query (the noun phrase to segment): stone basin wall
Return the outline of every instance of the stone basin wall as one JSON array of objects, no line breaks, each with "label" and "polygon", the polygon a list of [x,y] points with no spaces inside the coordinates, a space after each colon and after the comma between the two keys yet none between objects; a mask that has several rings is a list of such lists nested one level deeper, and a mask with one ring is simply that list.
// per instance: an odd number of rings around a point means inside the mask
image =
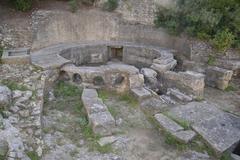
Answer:
[{"label": "stone basin wall", "polygon": [[107,44],[108,43],[104,44],[81,45],[73,47],[72,47],[62,50],[59,55],[69,60],[78,66],[83,65],[94,65],[105,64],[110,60],[114,59],[113,53],[112,49],[121,50],[118,52],[121,52],[122,56],[119,60],[127,64],[133,65],[139,68],[146,67],[150,67],[152,64],[154,59],[161,57],[164,53],[165,55],[167,50],[168,54],[172,54],[173,51],[171,50],[161,48],[157,49],[158,48],[149,47],[138,45],[123,44],[119,43]]},{"label": "stone basin wall", "polygon": [[143,87],[144,81],[143,75],[139,73],[139,71],[136,67],[124,64],[114,63],[109,63],[106,65],[88,67],[84,66],[78,67],[74,65],[70,64],[63,66],[61,69],[59,78],[66,81],[69,81],[78,85],[82,85],[87,87],[96,88],[106,88],[113,91],[122,92],[128,91],[132,88],[139,88]]}]

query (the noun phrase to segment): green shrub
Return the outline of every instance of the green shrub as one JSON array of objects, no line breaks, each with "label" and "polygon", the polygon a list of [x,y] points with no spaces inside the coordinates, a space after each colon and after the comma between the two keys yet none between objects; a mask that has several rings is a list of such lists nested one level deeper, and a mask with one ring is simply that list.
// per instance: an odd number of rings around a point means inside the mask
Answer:
[{"label": "green shrub", "polygon": [[118,6],[118,0],[108,0],[108,1],[104,3],[103,9],[108,11],[112,11],[116,9]]},{"label": "green shrub", "polygon": [[16,9],[20,11],[27,11],[31,9],[32,7],[33,0],[10,0],[10,1],[15,8]]},{"label": "green shrub", "polygon": [[228,29],[224,29],[226,30],[220,31],[214,36],[214,37],[212,41],[213,44],[215,48],[219,51],[223,51],[223,52],[225,51],[233,45],[235,37],[234,36]]},{"label": "green shrub", "polygon": [[92,6],[94,4],[95,0],[81,0],[81,3],[85,5]]},{"label": "green shrub", "polygon": [[219,50],[224,51],[230,47],[240,47],[240,1],[238,0],[184,0],[177,0],[177,7],[168,9],[161,7],[160,6],[156,14],[155,23],[156,27],[163,27],[168,29],[172,33],[176,34],[185,33],[193,37],[195,37],[213,42],[213,45]]},{"label": "green shrub", "polygon": [[30,152],[27,152],[28,157],[32,160],[40,160],[40,158],[37,154],[37,153],[33,151],[28,151]]},{"label": "green shrub", "polygon": [[70,5],[71,12],[73,12],[73,13],[77,11],[78,7],[78,5],[77,0],[70,0],[69,3],[69,7]]}]

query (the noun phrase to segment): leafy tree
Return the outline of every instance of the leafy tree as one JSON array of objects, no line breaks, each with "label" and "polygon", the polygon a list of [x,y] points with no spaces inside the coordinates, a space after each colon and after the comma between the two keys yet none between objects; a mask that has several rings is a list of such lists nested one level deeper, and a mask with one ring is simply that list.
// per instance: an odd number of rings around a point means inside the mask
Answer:
[{"label": "leafy tree", "polygon": [[177,0],[177,7],[175,8],[168,9],[161,7],[158,10],[156,14],[155,24],[159,27],[163,27],[167,28],[170,32],[175,34],[179,34],[183,32],[189,34],[190,36],[197,37],[201,39],[211,40],[210,41],[218,50],[223,51],[230,47],[240,47],[240,0]]}]

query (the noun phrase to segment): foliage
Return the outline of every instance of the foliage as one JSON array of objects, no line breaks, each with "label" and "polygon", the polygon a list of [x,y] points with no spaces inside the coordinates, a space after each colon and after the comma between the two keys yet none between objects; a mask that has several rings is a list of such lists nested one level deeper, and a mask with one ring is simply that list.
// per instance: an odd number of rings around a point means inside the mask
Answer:
[{"label": "foliage", "polygon": [[216,63],[216,59],[213,55],[209,55],[207,63],[209,65],[214,65]]},{"label": "foliage", "polygon": [[108,0],[108,1],[104,3],[103,9],[108,11],[112,11],[116,9],[118,6],[118,0]]},{"label": "foliage", "polygon": [[168,112],[164,112],[163,114],[177,123],[181,126],[186,130],[190,129],[191,128],[191,124],[187,121],[183,119],[178,118],[170,113]]},{"label": "foliage", "polygon": [[229,92],[233,91],[237,91],[237,88],[233,85],[228,85],[228,87],[223,91]]},{"label": "foliage", "polygon": [[33,0],[9,0],[10,2],[15,8],[16,9],[20,11],[26,11],[30,10],[32,6]]},{"label": "foliage", "polygon": [[54,95],[57,97],[65,97],[80,96],[82,94],[82,90],[79,88],[71,84],[67,83],[63,81],[59,81],[56,85],[54,92]]},{"label": "foliage", "polygon": [[73,12],[73,13],[77,11],[78,5],[77,0],[70,0],[69,3],[69,7],[70,5],[71,12]]},{"label": "foliage", "polygon": [[2,80],[1,83],[1,84],[5,85],[11,90],[18,90],[25,91],[29,89],[27,87],[23,85],[18,83],[15,81],[8,79],[4,79],[6,80]]},{"label": "foliage", "polygon": [[202,39],[210,40],[217,49],[221,51],[224,51],[230,47],[240,47],[240,1],[238,0],[181,0],[177,0],[177,6],[174,8],[167,9],[159,6],[156,16],[155,22],[156,26],[161,27],[167,28],[170,32],[175,34],[186,33],[191,36],[196,37]]},{"label": "foliage", "polygon": [[29,151],[28,153],[27,151],[27,156],[32,160],[40,160],[40,158],[37,154],[37,153],[33,151]]},{"label": "foliage", "polygon": [[129,93],[122,93],[119,98],[119,100],[127,102],[130,106],[135,107],[139,104],[137,99],[134,97]]},{"label": "foliage", "polygon": [[216,34],[213,39],[212,42],[216,49],[220,51],[225,51],[233,45],[234,41],[234,35],[227,29],[222,31],[221,31]]}]

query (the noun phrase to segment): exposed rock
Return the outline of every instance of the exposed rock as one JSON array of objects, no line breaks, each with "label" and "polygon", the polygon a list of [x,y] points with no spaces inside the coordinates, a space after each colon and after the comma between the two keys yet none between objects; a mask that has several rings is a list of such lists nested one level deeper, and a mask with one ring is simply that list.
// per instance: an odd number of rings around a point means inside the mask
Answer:
[{"label": "exposed rock", "polygon": [[142,110],[146,113],[150,115],[154,115],[158,113],[164,112],[168,107],[166,103],[165,103],[161,100],[157,98],[152,97],[152,98],[147,99],[141,102],[140,107],[141,105]]},{"label": "exposed rock", "polygon": [[168,89],[167,90],[167,95],[170,95],[172,98],[181,102],[188,102],[192,101],[192,97],[189,96],[181,92],[177,89],[174,89],[170,88]]},{"label": "exposed rock", "polygon": [[8,143],[6,140],[0,140],[0,159],[5,159],[9,150]]},{"label": "exposed rock", "polygon": [[104,146],[108,144],[111,144],[117,141],[118,139],[118,138],[114,136],[109,136],[111,137],[104,137],[99,140],[98,143],[100,146]]},{"label": "exposed rock", "polygon": [[0,115],[0,129],[4,129],[4,120],[1,114]]},{"label": "exposed rock", "polygon": [[206,153],[201,153],[194,151],[190,151],[185,153],[180,157],[175,160],[211,160],[209,155]]},{"label": "exposed rock", "polygon": [[215,67],[208,67],[206,71],[206,84],[210,86],[215,87],[219,89],[223,90],[227,88],[230,80],[231,80],[233,73],[233,71],[224,69],[223,68]]},{"label": "exposed rock", "polygon": [[166,131],[172,133],[179,132],[177,131],[182,131],[183,129],[183,127],[182,127],[175,122],[164,115],[162,114],[157,114],[154,116],[159,125]]},{"label": "exposed rock", "polygon": [[187,95],[191,96],[195,99],[198,99],[203,98],[205,82],[204,84],[204,75],[199,73],[189,71],[183,72],[178,72],[178,73],[170,71],[166,71],[168,72],[164,72],[163,77],[162,84],[163,82],[163,87],[164,89],[171,88],[176,88],[182,92],[186,93]]},{"label": "exposed rock", "polygon": [[115,127],[115,121],[114,119],[108,110],[106,106],[102,101],[102,100],[98,98],[98,95],[95,89],[84,89],[83,92],[82,96],[82,100],[88,116],[90,125],[91,125],[93,130],[95,134],[98,134],[103,136],[112,134],[112,131]]},{"label": "exposed rock", "polygon": [[150,98],[152,96],[151,91],[150,93],[147,89],[143,88],[133,88],[135,89],[131,89],[131,91],[136,98],[140,101],[145,100],[143,99]]},{"label": "exposed rock", "polygon": [[180,106],[175,108],[170,111],[171,115],[177,116],[175,117],[189,122],[194,130],[195,131],[199,134],[200,134],[203,139],[207,141],[210,146],[214,149],[216,153],[222,153],[232,147],[240,140],[240,118],[228,113],[226,113],[220,110],[212,104],[206,103],[192,102],[188,104]]},{"label": "exposed rock", "polygon": [[0,109],[6,109],[8,106],[9,108],[9,106],[11,102],[11,91],[8,87],[4,86],[0,86]]},{"label": "exposed rock", "polygon": [[89,120],[90,124],[92,127],[95,134],[98,134],[102,136],[111,135],[113,130],[114,130],[115,126],[115,121],[111,114],[108,112],[98,112],[100,113],[96,113],[89,115]]},{"label": "exposed rock", "polygon": [[181,131],[173,133],[171,134],[178,139],[180,141],[187,144],[188,143],[193,140],[196,135],[197,134],[193,131],[191,130],[187,130],[185,131]]}]

